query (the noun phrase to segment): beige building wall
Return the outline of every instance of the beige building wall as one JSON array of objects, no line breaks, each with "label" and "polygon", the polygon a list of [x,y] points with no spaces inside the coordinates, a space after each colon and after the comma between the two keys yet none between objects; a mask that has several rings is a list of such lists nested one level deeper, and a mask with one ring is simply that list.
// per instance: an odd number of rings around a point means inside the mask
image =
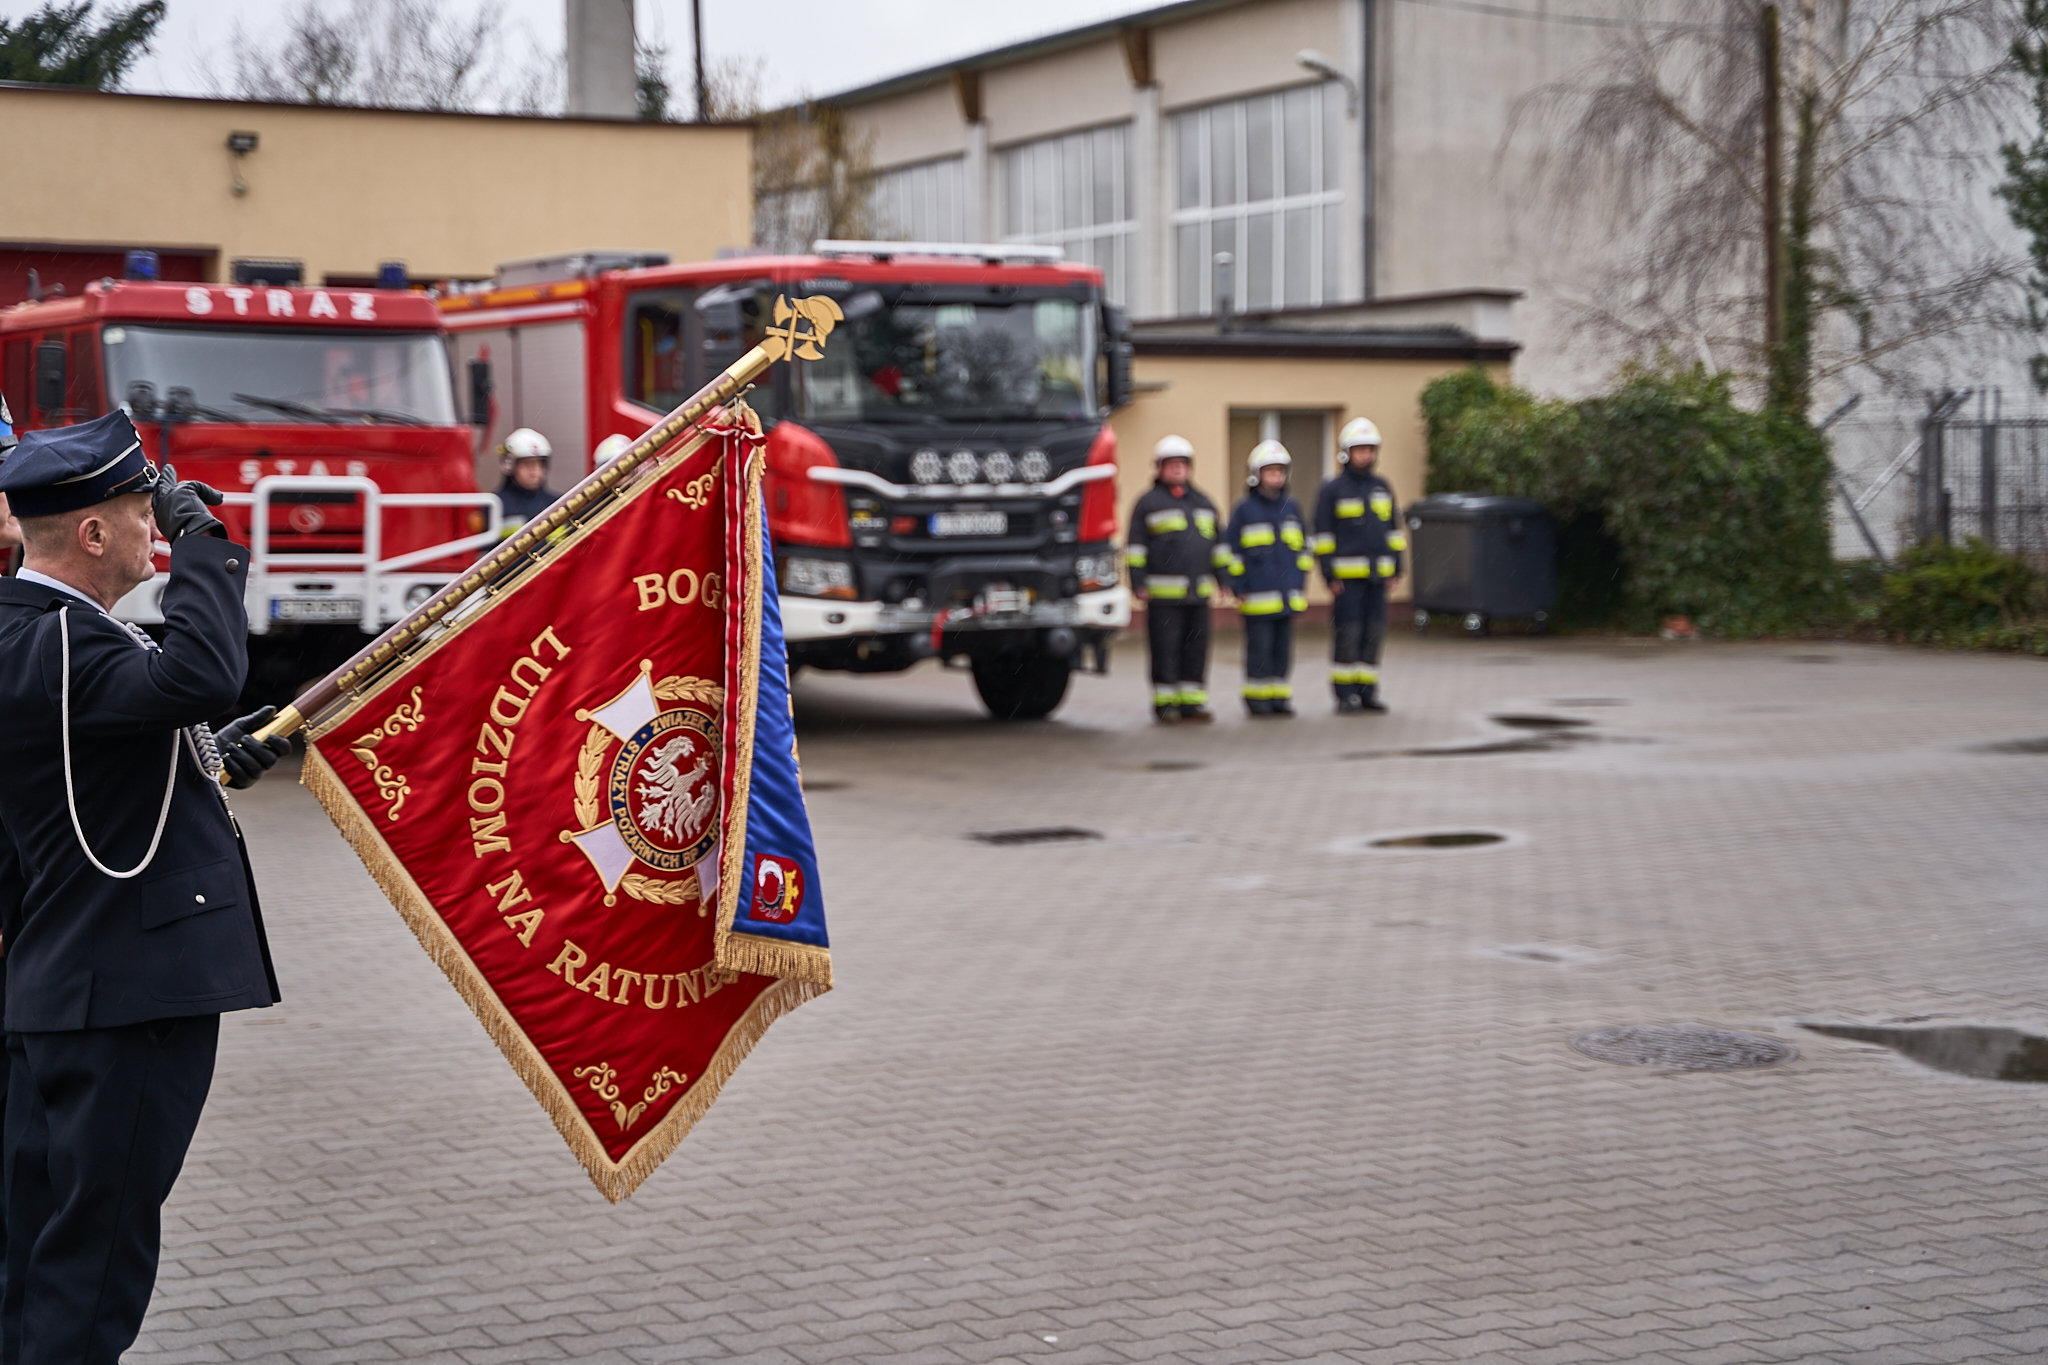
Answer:
[{"label": "beige building wall", "polygon": [[[596,248],[665,251],[678,260],[697,260],[751,239],[750,132],[745,128],[319,108],[42,89],[0,88],[0,128],[18,155],[0,207],[0,243],[177,247],[216,251],[218,271],[238,256],[301,260],[309,283],[331,273],[372,276],[383,259],[405,260],[414,278],[487,278],[506,259]],[[234,130],[257,133],[258,149],[238,159],[225,145]]]},{"label": "beige building wall", "polygon": [[[1353,417],[1368,416],[1381,428],[1384,443],[1379,464],[1403,507],[1424,494],[1427,442],[1418,400],[1424,387],[1435,379],[1467,366],[1465,361],[1139,356],[1134,363],[1135,398],[1111,419],[1119,447],[1119,524],[1152,481],[1150,453],[1162,436],[1180,434],[1196,447],[1194,481],[1226,514],[1246,492],[1244,468],[1230,455],[1230,415],[1233,409],[1321,410],[1332,414],[1332,434]],[[1292,450],[1295,460],[1322,461],[1325,452]],[[1311,583],[1311,602],[1329,600],[1318,578]],[[1395,599],[1408,597],[1406,577],[1393,589]],[[1504,379],[1506,365],[1489,365],[1487,370]]]},{"label": "beige building wall", "polygon": [[1343,9],[1359,0],[1258,0],[1157,27],[1153,35],[1153,56],[1164,105],[1170,109],[1202,104],[1317,79],[1296,63],[1297,52],[1314,47],[1343,65],[1350,64],[1343,42]]}]

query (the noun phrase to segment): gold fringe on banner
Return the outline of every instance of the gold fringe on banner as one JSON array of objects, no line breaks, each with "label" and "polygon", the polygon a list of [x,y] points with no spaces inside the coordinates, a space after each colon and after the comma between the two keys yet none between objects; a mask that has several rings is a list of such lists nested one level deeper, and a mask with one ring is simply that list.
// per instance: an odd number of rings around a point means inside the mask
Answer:
[{"label": "gold fringe on banner", "polygon": [[667,1158],[714,1103],[723,1086],[774,1021],[830,988],[806,981],[779,980],[755,1000],[727,1034],[701,1076],[669,1113],[618,1162],[613,1161],[566,1087],[524,1033],[487,980],[317,748],[308,748],[301,781],[315,796],[436,965],[440,967],[566,1141],[600,1193],[615,1204],[626,1198]]}]

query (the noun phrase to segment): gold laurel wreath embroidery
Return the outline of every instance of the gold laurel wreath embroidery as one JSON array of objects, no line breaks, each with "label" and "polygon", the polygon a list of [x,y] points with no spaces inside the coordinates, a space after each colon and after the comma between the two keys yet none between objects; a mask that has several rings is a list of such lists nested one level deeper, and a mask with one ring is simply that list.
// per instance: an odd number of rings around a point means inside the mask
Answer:
[{"label": "gold laurel wreath embroidery", "polygon": [[664,1066],[658,1069],[639,1103],[629,1106],[620,1099],[616,1071],[609,1063],[602,1063],[574,1068],[573,1075],[579,1079],[589,1077],[589,1088],[608,1104],[621,1131],[629,1130],[655,1100],[667,1093],[674,1085],[687,1085],[687,1076]]},{"label": "gold laurel wreath embroidery", "polygon": [[722,452],[709,471],[689,482],[684,489],[668,489],[665,495],[683,504],[691,510],[700,511],[705,506],[725,458]]},{"label": "gold laurel wreath embroidery", "polygon": [[410,790],[405,775],[395,772],[391,766],[379,762],[374,751],[378,744],[403,730],[416,733],[424,719],[421,697],[422,687],[415,686],[411,691],[411,701],[396,706],[386,721],[350,742],[350,751],[368,769],[381,798],[388,803],[387,820],[396,821]]},{"label": "gold laurel wreath embroidery", "polygon": [[[603,809],[601,798],[605,754],[615,740],[611,729],[594,721],[579,754],[574,786],[574,812],[580,828],[588,830],[602,823]],[[700,917],[706,913],[694,869],[678,879],[656,878],[633,872],[623,877],[618,887],[630,897],[655,904],[680,905],[698,902]],[[655,682],[650,690],[658,700],[694,702],[722,709],[725,691],[722,685],[697,677],[672,675]]]}]

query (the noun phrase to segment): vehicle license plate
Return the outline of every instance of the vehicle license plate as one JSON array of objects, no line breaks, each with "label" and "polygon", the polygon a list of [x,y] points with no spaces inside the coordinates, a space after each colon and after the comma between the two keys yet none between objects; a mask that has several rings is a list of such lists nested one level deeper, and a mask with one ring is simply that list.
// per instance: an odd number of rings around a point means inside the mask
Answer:
[{"label": "vehicle license plate", "polygon": [[273,620],[300,622],[359,622],[362,614],[362,600],[354,597],[290,597],[273,599],[271,614]]},{"label": "vehicle license plate", "polygon": [[983,599],[987,613],[1000,615],[1023,613],[1029,610],[1032,600],[1030,590],[1019,590],[1001,586],[990,586],[984,590]]},{"label": "vehicle license plate", "polygon": [[1007,514],[1000,512],[942,512],[932,514],[929,519],[929,534],[933,537],[1001,537],[1007,533]]}]

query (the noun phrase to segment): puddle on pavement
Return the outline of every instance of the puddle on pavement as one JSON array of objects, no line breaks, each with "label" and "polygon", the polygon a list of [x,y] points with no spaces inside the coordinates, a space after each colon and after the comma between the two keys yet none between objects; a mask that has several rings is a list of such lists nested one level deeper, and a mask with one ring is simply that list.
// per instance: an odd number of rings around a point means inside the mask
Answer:
[{"label": "puddle on pavement", "polygon": [[1497,950],[1502,956],[1535,962],[1555,964],[1565,962],[1566,958],[1556,953],[1538,948],[1524,948],[1504,947]]},{"label": "puddle on pavement", "polygon": [[803,793],[833,792],[846,790],[853,785],[848,781],[836,779],[813,779],[801,781]]},{"label": "puddle on pavement", "polygon": [[1206,766],[1203,762],[1191,760],[1154,760],[1141,765],[1142,770],[1157,772],[1183,772],[1201,769]]},{"label": "puddle on pavement", "polygon": [[2035,755],[2048,754],[2048,737],[2035,737],[1991,742],[1972,746],[1970,752],[1986,754],[2009,755]]},{"label": "puddle on pavement", "polygon": [[2048,1083],[2048,1040],[2013,1029],[1976,1026],[1943,1026],[1928,1028],[1802,1024],[1802,1028],[1825,1036],[1879,1044],[1928,1067],[1970,1077],[2013,1082]]},{"label": "puddle on pavement", "polygon": [[966,837],[987,844],[1001,846],[1011,846],[1055,842],[1102,840],[1104,836],[1100,832],[1073,826],[1047,826],[976,832],[971,833]]},{"label": "puddle on pavement", "polygon": [[1387,837],[1370,841],[1369,847],[1397,849],[1441,849],[1464,848],[1505,842],[1506,836],[1499,833],[1486,831],[1451,831]]},{"label": "puddle on pavement", "polygon": [[1536,731],[1556,731],[1590,726],[1593,722],[1584,718],[1555,716],[1530,713],[1505,713],[1488,716],[1493,723],[1512,729]]},{"label": "puddle on pavement", "polygon": [[1827,654],[1793,654],[1785,657],[1791,662],[1803,664],[1817,664],[1821,665],[1834,664],[1838,662],[1838,656]]}]

